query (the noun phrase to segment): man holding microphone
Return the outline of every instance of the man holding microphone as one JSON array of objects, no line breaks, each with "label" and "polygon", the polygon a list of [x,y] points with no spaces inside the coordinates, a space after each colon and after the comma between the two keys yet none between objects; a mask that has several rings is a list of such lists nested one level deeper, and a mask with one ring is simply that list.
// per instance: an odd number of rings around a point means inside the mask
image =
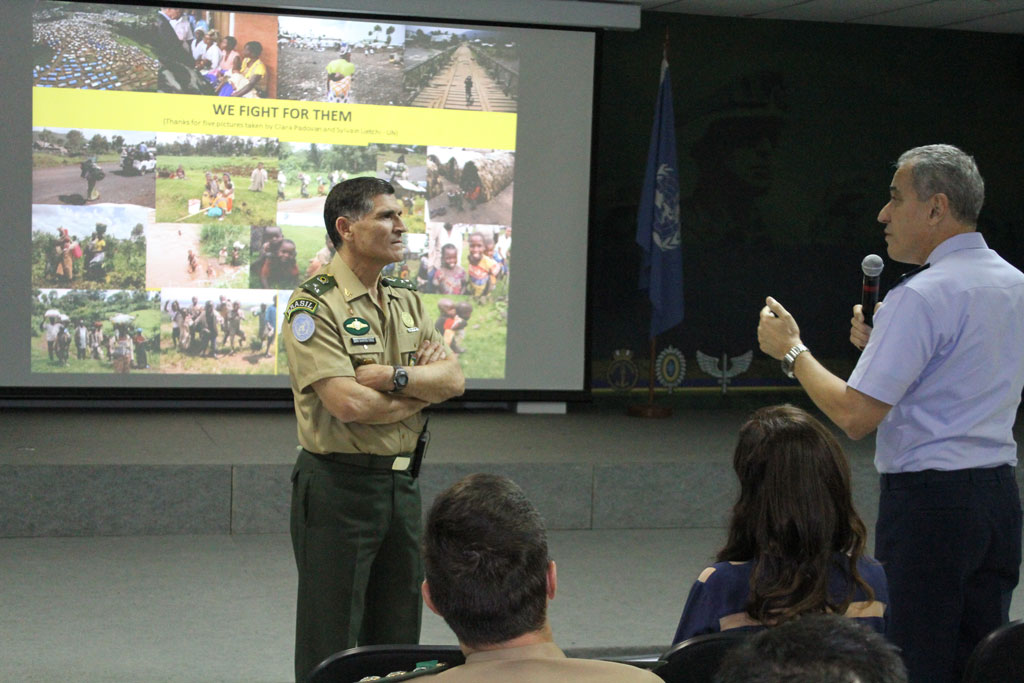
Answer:
[{"label": "man holding microphone", "polygon": [[1012,430],[1024,383],[1024,275],[988,247],[976,228],[985,186],[972,157],[947,144],[913,148],[900,156],[890,187],[890,200],[879,214],[891,260],[916,265],[888,294],[875,313],[874,328],[866,326],[860,304],[855,306],[849,340],[864,352],[846,383],[821,365],[801,342],[798,324],[780,303],[768,296],[757,327],[760,349],[783,362],[784,371],[796,377],[818,407],[853,439],[860,439],[878,427],[875,463],[882,476],[875,555],[885,566],[891,592],[890,639],[903,649],[912,683],[958,682],[972,649],[985,635],[1008,620],[1010,598],[1018,579],[1021,556],[1021,507],[1014,471],[1017,460]]}]

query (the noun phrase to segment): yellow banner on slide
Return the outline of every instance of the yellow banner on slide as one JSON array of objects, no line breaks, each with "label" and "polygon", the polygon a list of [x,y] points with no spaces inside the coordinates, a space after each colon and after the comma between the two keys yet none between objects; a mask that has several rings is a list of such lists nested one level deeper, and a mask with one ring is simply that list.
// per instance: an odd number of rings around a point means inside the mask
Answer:
[{"label": "yellow banner on slide", "polygon": [[372,143],[515,150],[516,114],[357,104],[347,104],[154,93],[35,87],[33,91],[33,127],[121,130],[276,138],[282,141],[363,146]]}]

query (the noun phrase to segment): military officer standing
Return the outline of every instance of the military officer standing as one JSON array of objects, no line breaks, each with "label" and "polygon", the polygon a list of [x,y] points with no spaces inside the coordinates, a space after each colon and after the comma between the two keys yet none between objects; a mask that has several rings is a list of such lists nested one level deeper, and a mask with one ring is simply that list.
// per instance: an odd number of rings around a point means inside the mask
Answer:
[{"label": "military officer standing", "polygon": [[462,394],[465,383],[461,368],[434,328],[412,283],[380,276],[383,267],[404,257],[402,209],[389,182],[362,176],[340,183],[329,192],[324,211],[327,232],[338,250],[328,265],[291,295],[285,314],[284,342],[286,346],[301,448],[292,476],[291,534],[298,572],[295,672],[301,682],[320,661],[338,651],[358,645],[419,642],[421,608],[419,589],[422,573],[419,551],[421,504],[416,474],[425,438],[422,408]]}]

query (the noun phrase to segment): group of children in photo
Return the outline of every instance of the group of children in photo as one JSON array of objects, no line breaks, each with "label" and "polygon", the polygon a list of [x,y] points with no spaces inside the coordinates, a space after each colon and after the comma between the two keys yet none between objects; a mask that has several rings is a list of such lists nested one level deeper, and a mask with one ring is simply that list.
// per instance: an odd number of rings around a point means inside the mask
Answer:
[{"label": "group of children in photo", "polygon": [[462,235],[448,222],[444,227],[445,232],[438,232],[435,244],[421,257],[417,277],[419,292],[452,295],[470,295],[478,303],[488,303],[498,281],[508,279],[511,241],[511,227],[506,227],[496,241],[492,234],[480,231],[472,232],[467,239],[467,269],[459,264],[461,250],[454,240],[461,241]]}]

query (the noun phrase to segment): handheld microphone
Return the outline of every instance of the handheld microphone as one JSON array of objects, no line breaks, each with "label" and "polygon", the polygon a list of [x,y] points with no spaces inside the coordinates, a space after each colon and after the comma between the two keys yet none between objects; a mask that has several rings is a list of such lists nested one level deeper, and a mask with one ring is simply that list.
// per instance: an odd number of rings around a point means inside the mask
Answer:
[{"label": "handheld microphone", "polygon": [[861,266],[863,274],[861,301],[865,323],[869,326],[873,326],[873,315],[874,309],[879,299],[879,277],[884,267],[883,259],[876,254],[870,254],[862,260]]}]

